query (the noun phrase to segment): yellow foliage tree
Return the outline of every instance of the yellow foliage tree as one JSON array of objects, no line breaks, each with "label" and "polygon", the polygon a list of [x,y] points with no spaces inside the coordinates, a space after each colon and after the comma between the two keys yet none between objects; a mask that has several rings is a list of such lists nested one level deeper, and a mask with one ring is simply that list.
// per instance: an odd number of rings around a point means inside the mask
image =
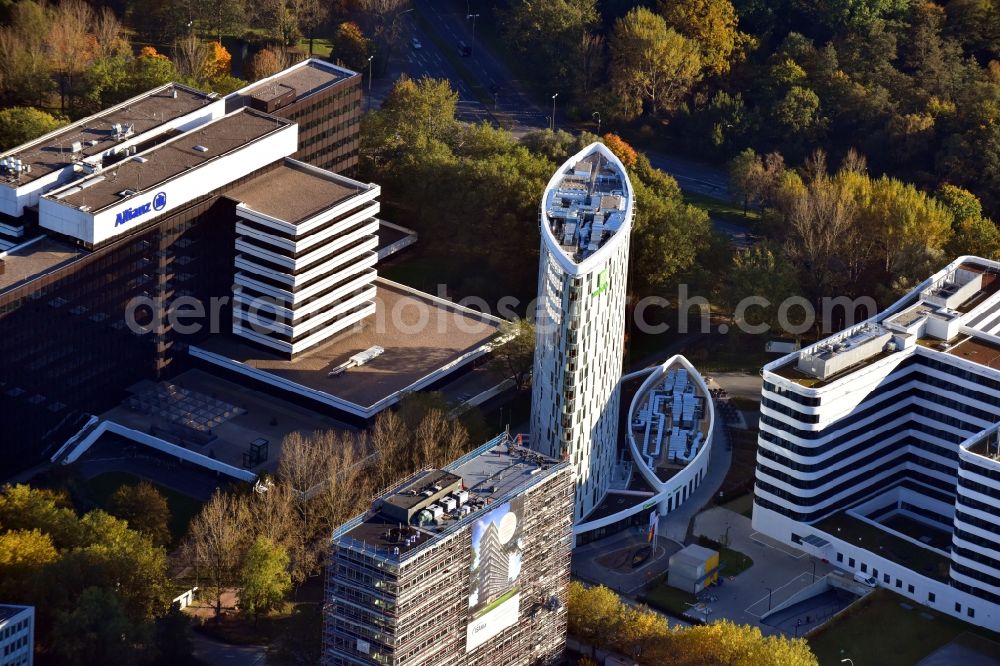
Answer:
[{"label": "yellow foliage tree", "polygon": [[746,48],[753,44],[754,38],[737,30],[738,16],[730,0],[660,0],[659,11],[668,24],[682,34],[698,42],[702,58],[702,64],[707,74],[718,75],[728,73],[732,63],[741,61],[746,56]]}]

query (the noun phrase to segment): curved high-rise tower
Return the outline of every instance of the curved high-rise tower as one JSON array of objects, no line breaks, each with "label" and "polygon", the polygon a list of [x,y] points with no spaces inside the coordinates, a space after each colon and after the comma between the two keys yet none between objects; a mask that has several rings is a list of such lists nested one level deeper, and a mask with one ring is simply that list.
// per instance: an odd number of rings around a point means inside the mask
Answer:
[{"label": "curved high-rise tower", "polygon": [[619,382],[622,367],[627,271],[634,193],[623,165],[602,143],[595,143],[569,158],[555,173],[544,191],[540,213],[541,241],[532,404],[532,448],[550,456],[571,460],[576,472],[575,523],[600,503],[611,481],[615,460],[619,399]]}]

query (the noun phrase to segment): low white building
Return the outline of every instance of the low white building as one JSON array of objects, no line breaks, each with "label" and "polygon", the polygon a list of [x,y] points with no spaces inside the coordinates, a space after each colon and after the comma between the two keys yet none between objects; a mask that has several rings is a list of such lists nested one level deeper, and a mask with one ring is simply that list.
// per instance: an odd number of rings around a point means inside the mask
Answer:
[{"label": "low white building", "polygon": [[1000,263],[963,256],[920,285],[917,289],[872,319],[764,366],[753,522],[754,529],[844,568],[877,579],[878,584],[942,612],[1000,631],[1000,455],[997,450],[1000,415]]},{"label": "low white building", "polygon": [[34,607],[28,606],[0,604],[0,666],[31,666],[33,662],[34,634]]}]

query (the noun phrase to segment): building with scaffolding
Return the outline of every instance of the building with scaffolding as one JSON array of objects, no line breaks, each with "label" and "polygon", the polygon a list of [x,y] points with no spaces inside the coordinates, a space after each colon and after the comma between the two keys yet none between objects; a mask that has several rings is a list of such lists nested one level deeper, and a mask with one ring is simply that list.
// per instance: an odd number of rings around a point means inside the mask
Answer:
[{"label": "building with scaffolding", "polygon": [[566,632],[566,597],[569,579],[573,490],[571,466],[519,446],[517,440],[503,434],[443,469],[421,471],[375,499],[370,510],[338,528],[333,535],[324,612],[323,663],[329,665],[503,665],[561,664]]},{"label": "building with scaffolding", "polygon": [[962,256],[885,310],[865,322],[764,366],[753,520],[755,529],[942,612],[994,630],[1000,629],[1000,439],[1000,262]]}]

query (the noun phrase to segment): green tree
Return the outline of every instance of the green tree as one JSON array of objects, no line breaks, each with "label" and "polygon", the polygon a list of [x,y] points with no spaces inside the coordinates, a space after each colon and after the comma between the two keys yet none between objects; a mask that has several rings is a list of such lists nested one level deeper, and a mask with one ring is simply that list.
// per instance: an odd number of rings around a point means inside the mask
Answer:
[{"label": "green tree", "polygon": [[535,330],[530,321],[523,319],[516,319],[512,321],[505,321],[501,324],[500,336],[508,340],[492,352],[489,361],[491,368],[505,376],[513,378],[516,390],[524,390],[530,383],[534,356],[535,342]]},{"label": "green tree", "polygon": [[127,615],[122,601],[112,589],[91,586],[83,590],[74,608],[68,611],[57,611],[51,633],[51,645],[61,664],[86,666],[91,664],[134,663],[136,656],[136,646],[144,633]]},{"label": "green tree", "polygon": [[598,140],[597,136],[586,132],[576,135],[561,129],[554,130],[546,129],[528,133],[522,138],[521,142],[531,153],[541,155],[555,163],[562,163],[571,155],[578,152],[591,143]]},{"label": "green tree", "polygon": [[216,36],[218,42],[222,41],[224,35],[241,35],[248,23],[248,9],[246,0],[203,0],[196,5],[199,19],[210,34]]},{"label": "green tree", "polygon": [[179,80],[180,76],[173,62],[165,56],[159,53],[152,47],[144,47],[130,64],[124,92],[125,97],[136,95],[144,91],[157,87],[174,80]]},{"label": "green tree", "polygon": [[935,198],[940,202],[952,213],[954,220],[952,236],[946,247],[946,252],[950,256],[974,255],[992,259],[1000,257],[1000,230],[993,221],[983,216],[982,205],[978,198],[969,191],[950,184],[942,184],[935,193]]},{"label": "green tree", "polygon": [[163,548],[154,546],[147,536],[130,528],[127,523],[100,510],[94,510],[85,515],[80,522],[83,534],[81,546],[64,552],[58,565],[58,577],[63,588],[70,591],[89,586],[96,586],[115,591],[121,600],[127,616],[137,623],[151,621],[168,610],[171,587],[168,579],[166,554]]},{"label": "green tree", "polygon": [[642,7],[637,7],[616,22],[610,43],[611,58],[610,85],[620,100],[620,113],[625,120],[637,117],[645,111],[654,113],[675,111],[699,77],[702,64],[698,44],[669,28],[662,17]]},{"label": "green tree", "polygon": [[504,38],[521,56],[531,61],[542,79],[548,86],[564,86],[567,81],[580,81],[582,90],[589,90],[588,80],[595,70],[595,65],[601,56],[601,45],[592,33],[598,22],[597,4],[595,0],[549,0],[545,2],[534,2],[530,0],[513,0],[497,8],[498,25],[502,26]]},{"label": "green tree", "polygon": [[241,609],[254,617],[255,624],[261,614],[265,614],[281,606],[284,597],[291,588],[291,579],[288,571],[289,557],[286,550],[265,537],[258,537],[250,546],[244,558],[239,577],[240,586],[239,601]]},{"label": "green tree", "polygon": [[745,55],[745,49],[753,43],[752,37],[738,30],[738,16],[730,0],[687,0],[680,2],[673,0],[659,0],[659,12],[665,19],[668,25],[699,44],[703,67],[709,75],[723,75],[729,71],[732,63],[742,60]]},{"label": "green tree", "polygon": [[0,111],[0,147],[5,150],[32,140],[64,125],[66,121],[43,111],[29,107],[10,107]]},{"label": "green tree", "polygon": [[643,202],[642,207],[637,205],[633,225],[632,277],[634,281],[633,291],[639,295],[649,295],[666,291],[675,279],[693,267],[699,252],[707,243],[710,232],[710,226],[707,213],[702,209],[684,203],[679,199],[660,194],[641,180],[633,180],[636,199]]},{"label": "green tree", "polygon": [[[797,275],[793,266],[788,263],[781,251],[764,244],[759,244],[752,248],[735,254],[729,277],[729,286],[725,293],[728,309],[732,312],[738,330],[743,330],[748,326],[755,327],[766,325],[769,330],[780,332],[781,328],[778,315],[779,306],[785,299],[799,294]],[[769,304],[735,310],[742,300],[750,297],[765,298]]]},{"label": "green tree", "polygon": [[146,535],[157,546],[165,546],[171,541],[169,526],[171,514],[166,498],[153,485],[146,481],[133,485],[126,484],[119,487],[110,498],[109,513],[128,522],[130,527]]}]

